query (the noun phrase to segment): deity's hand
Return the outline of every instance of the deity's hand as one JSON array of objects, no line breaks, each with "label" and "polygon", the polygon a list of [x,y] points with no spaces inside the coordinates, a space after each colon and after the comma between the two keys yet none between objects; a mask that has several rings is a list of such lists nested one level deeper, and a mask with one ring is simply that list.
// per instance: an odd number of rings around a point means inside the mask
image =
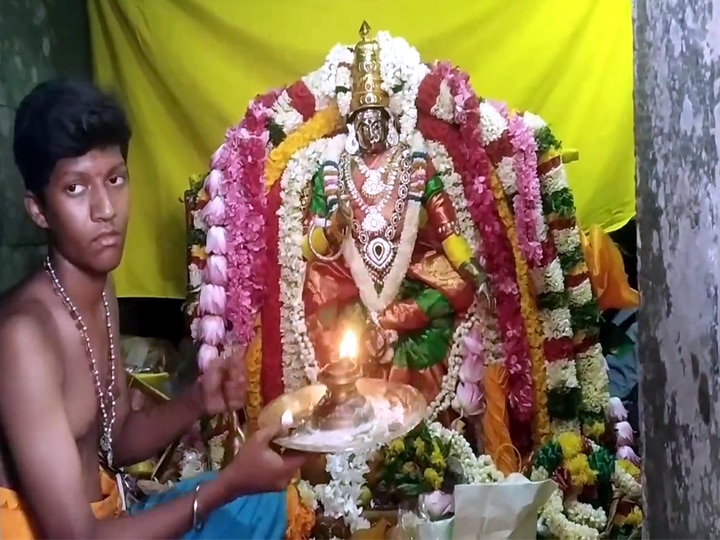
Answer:
[{"label": "deity's hand", "polygon": [[199,378],[198,384],[203,414],[210,416],[240,410],[245,404],[247,389],[244,365],[244,350],[228,358],[218,358],[211,362]]},{"label": "deity's hand", "polygon": [[490,309],[494,309],[495,305],[495,300],[490,289],[490,285],[487,278],[487,275],[477,262],[473,260],[470,260],[461,267],[461,271],[471,278],[475,284],[478,298]]},{"label": "deity's hand", "polygon": [[347,235],[352,222],[352,215],[347,203],[340,201],[338,206],[330,218],[330,223],[326,230],[326,235],[329,242],[335,247],[341,246]]}]

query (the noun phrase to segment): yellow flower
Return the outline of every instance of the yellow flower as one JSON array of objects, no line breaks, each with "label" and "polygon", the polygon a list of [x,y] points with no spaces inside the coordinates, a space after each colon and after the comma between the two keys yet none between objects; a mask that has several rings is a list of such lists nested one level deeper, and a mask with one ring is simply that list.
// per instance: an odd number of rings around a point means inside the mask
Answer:
[{"label": "yellow flower", "polygon": [[421,439],[419,438],[414,439],[415,454],[417,457],[421,457],[424,455],[425,449],[425,442]]},{"label": "yellow flower", "polygon": [[389,444],[387,448],[387,454],[390,458],[396,456],[405,450],[404,440],[400,438],[396,439]]},{"label": "yellow flower", "polygon": [[591,439],[596,440],[603,435],[606,430],[606,426],[604,422],[596,422],[592,423],[583,425],[583,431],[586,436]]},{"label": "yellow flower", "polygon": [[306,147],[313,142],[332,133],[340,121],[340,116],[336,106],[332,105],[324,109],[316,112],[314,116],[292,133],[276,148],[271,151],[265,166],[266,188],[271,188],[280,178],[290,158],[299,150]]},{"label": "yellow flower", "polygon": [[640,479],[640,469],[635,465],[629,461],[624,459],[616,461],[616,466],[623,470],[636,479]]},{"label": "yellow flower", "polygon": [[597,473],[590,468],[587,455],[583,454],[579,454],[574,457],[565,461],[564,466],[569,472],[573,486],[577,487],[590,486],[595,484],[597,476]]},{"label": "yellow flower", "polygon": [[411,462],[408,462],[404,464],[402,468],[402,472],[406,475],[411,476],[416,476],[418,472],[418,467],[415,463]]},{"label": "yellow flower", "polygon": [[202,260],[207,260],[207,253],[204,246],[196,245],[191,245],[191,257],[196,258]]},{"label": "yellow flower", "polygon": [[639,506],[635,506],[631,512],[625,517],[623,525],[629,525],[633,527],[637,527],[642,524],[643,520],[643,515],[642,511]]},{"label": "yellow flower", "polygon": [[443,481],[443,477],[435,470],[430,468],[426,468],[424,472],[423,476],[430,486],[435,490],[439,489]]},{"label": "yellow flower", "polygon": [[430,456],[430,462],[433,467],[440,471],[444,471],[446,467],[446,462],[445,458],[439,448],[436,446],[433,450]]},{"label": "yellow flower", "polygon": [[564,432],[557,436],[557,442],[560,446],[562,450],[564,458],[567,460],[572,458],[581,452],[583,446],[582,439],[576,433],[568,432]]}]

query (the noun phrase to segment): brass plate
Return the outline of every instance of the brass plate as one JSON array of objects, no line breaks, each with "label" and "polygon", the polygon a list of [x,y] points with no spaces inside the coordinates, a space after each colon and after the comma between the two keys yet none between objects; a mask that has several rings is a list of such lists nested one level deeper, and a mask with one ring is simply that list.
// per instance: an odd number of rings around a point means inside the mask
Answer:
[{"label": "brass plate", "polygon": [[[363,378],[358,380],[356,385],[359,393],[372,400],[386,400],[395,405],[403,405],[403,421],[383,429],[373,429],[369,440],[365,437],[358,437],[350,446],[346,442],[329,440],[319,444],[307,444],[294,434],[277,438],[274,442],[284,448],[311,453],[335,453],[345,451],[362,450],[378,444],[383,444],[402,436],[411,430],[422,421],[427,413],[427,404],[422,394],[414,387],[399,383],[389,382],[379,379]],[[314,384],[276,398],[263,409],[258,420],[258,426],[262,428],[280,425],[283,413],[287,410],[291,412],[295,421],[300,422],[310,417],[315,407],[324,395],[326,388],[324,384]]]}]

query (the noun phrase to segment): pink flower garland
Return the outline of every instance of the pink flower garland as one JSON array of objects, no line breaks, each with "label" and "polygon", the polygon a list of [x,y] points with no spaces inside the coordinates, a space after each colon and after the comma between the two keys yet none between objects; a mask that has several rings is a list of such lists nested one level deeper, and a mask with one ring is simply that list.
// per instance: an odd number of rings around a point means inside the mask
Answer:
[{"label": "pink flower garland", "polygon": [[[481,143],[479,101],[469,84],[469,76],[452,67],[448,62],[437,63],[434,70],[440,73],[450,89],[456,104],[455,118],[458,124],[462,143],[460,160],[454,159],[463,181],[469,212],[482,238],[485,257],[478,253],[478,258],[484,261],[496,300],[498,313],[498,330],[502,337],[506,368],[509,375],[509,402],[519,420],[524,421],[529,420],[533,412],[531,368],[528,345],[521,313],[519,291],[516,280],[514,259],[503,226],[496,209],[493,195],[489,182],[489,162]],[[448,147],[451,153],[458,152]]]},{"label": "pink flower garland", "polygon": [[[267,124],[277,93],[271,92],[254,100],[249,107],[244,118],[238,126],[228,131],[224,142],[212,157],[210,173],[205,184],[212,201],[223,201],[223,206],[208,204],[209,210],[202,216],[208,226],[206,249],[209,256],[199,301],[201,346],[198,360],[202,369],[218,354],[217,346],[235,343],[246,347],[254,337],[254,321],[263,302],[265,287],[263,276],[266,259],[266,250],[264,230],[266,197],[264,171],[268,150],[269,135]],[[228,324],[227,333],[214,327],[212,331],[203,332],[203,321],[215,321],[222,316]]]},{"label": "pink flower garland", "polygon": [[539,226],[538,218],[543,218],[540,185],[540,181],[537,174],[537,146],[533,134],[519,115],[509,115],[505,104],[499,103],[492,103],[508,122],[508,127],[513,154],[514,170],[516,177],[517,194],[514,198],[513,203],[519,246],[521,251],[527,259],[530,266],[536,268],[541,265],[543,254],[541,240],[539,236]]}]

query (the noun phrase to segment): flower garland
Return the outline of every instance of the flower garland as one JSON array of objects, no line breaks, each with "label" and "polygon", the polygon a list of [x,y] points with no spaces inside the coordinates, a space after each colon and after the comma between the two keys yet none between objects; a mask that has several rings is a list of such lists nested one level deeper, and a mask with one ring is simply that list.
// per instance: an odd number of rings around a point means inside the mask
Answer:
[{"label": "flower garland", "polygon": [[[341,518],[352,531],[369,528],[370,524],[363,516],[361,496],[366,483],[365,476],[370,470],[369,463],[374,459],[381,448],[377,447],[356,453],[346,452],[327,456],[326,468],[331,480],[326,484],[319,484],[313,487],[311,494],[307,486],[299,487],[304,504],[311,508],[316,508],[318,504],[323,507],[324,514],[332,518]],[[495,466],[491,457],[486,455],[476,456],[466,438],[459,432],[446,428],[436,421],[428,425],[429,432],[444,446],[449,448],[447,459],[448,466],[464,483],[473,484],[499,482],[505,477]],[[394,441],[388,443],[387,448],[392,448]]]},{"label": "flower garland", "polygon": [[[552,418],[552,433],[558,433],[562,431],[579,429],[577,421],[581,397],[573,350],[573,334],[569,307],[561,265],[557,257],[553,239],[544,225],[544,218],[541,208],[536,210],[537,222],[543,221],[543,225],[539,225],[542,253],[541,264],[529,268],[537,296],[537,302],[543,327],[544,342],[543,351],[546,361],[546,375],[548,410]],[[517,176],[513,174],[512,162],[507,156],[511,147],[510,125],[512,120],[516,133],[522,131],[514,114],[511,120],[504,106],[483,102],[481,106],[483,137],[488,146],[488,154],[496,165],[499,179],[506,196],[511,199],[517,195]]]},{"label": "flower garland", "polygon": [[623,460],[615,461],[611,453],[590,440],[586,439],[575,433],[566,432],[559,435],[547,443],[536,452],[530,477],[536,482],[551,478],[558,484],[558,488],[541,510],[540,518],[553,536],[564,538],[599,538],[607,523],[608,518],[603,508],[584,503],[579,503],[576,498],[582,490],[589,488],[597,489],[597,485],[609,485],[615,490],[614,496],[626,496],[639,499],[641,492],[640,484],[629,471],[634,471],[639,477],[639,470]]},{"label": "flower garland", "polygon": [[[509,396],[512,411],[520,421],[529,421],[533,409],[531,372],[527,340],[524,332],[515,272],[515,262],[501,222],[497,214],[491,190],[488,185],[489,165],[483,149],[480,145],[478,99],[468,85],[467,76],[445,63],[437,63],[420,86],[417,103],[419,111],[418,127],[426,139],[441,142],[451,155],[456,169],[461,175],[470,213],[483,240],[483,253],[478,253],[478,258],[487,270],[497,303],[499,328],[502,336],[510,387]],[[430,116],[442,80],[446,80],[452,94],[456,96],[454,120],[460,125],[456,131],[448,123]],[[483,256],[492,253],[492,258]]]},{"label": "flower garland", "polygon": [[560,144],[542,119],[532,113],[525,113],[522,118],[533,131],[536,140],[540,164],[538,169],[541,177],[541,189],[545,211],[548,216],[552,239],[557,248],[558,257],[564,278],[569,306],[568,318],[574,331],[573,340],[578,382],[581,394],[579,400],[579,415],[582,420],[584,434],[598,438],[605,430],[605,411],[609,398],[606,364],[599,341],[599,325],[600,315],[582,250],[579,229],[576,222],[574,202],[560,154]]},{"label": "flower garland", "polygon": [[530,354],[533,376],[533,385],[535,409],[535,414],[533,420],[533,441],[536,447],[544,443],[550,434],[550,426],[547,407],[547,381],[546,364],[543,352],[543,336],[540,330],[539,314],[533,303],[533,299],[529,282],[529,270],[520,254],[519,242],[505,197],[499,181],[494,175],[491,179],[491,185],[500,216],[507,230],[517,265],[518,284],[521,298],[521,307],[526,333],[530,347]]},{"label": "flower garland", "polygon": [[302,253],[304,213],[302,202],[302,195],[307,179],[311,178],[320,165],[328,147],[337,142],[337,138],[330,140],[320,139],[297,151],[287,164],[281,180],[281,205],[282,210],[279,214],[279,244],[278,255],[281,268],[280,287],[280,301],[284,315],[281,323],[283,375],[284,387],[286,391],[292,391],[316,380],[319,369],[312,344],[305,328],[303,289],[306,263]]}]

